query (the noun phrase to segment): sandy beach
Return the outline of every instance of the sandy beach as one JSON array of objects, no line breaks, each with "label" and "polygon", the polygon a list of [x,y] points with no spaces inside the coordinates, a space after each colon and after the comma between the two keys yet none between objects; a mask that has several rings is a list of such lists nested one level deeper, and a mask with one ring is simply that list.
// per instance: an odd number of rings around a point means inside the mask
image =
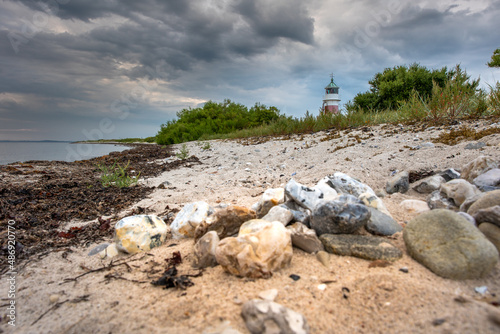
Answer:
[{"label": "sandy beach", "polygon": [[[292,178],[303,185],[312,186],[325,176],[341,171],[361,181],[377,191],[382,191],[394,171],[407,171],[417,175],[453,168],[460,171],[464,165],[482,155],[500,160],[500,134],[493,134],[479,139],[487,145],[479,149],[464,149],[471,141],[461,141],[455,145],[447,145],[434,140],[442,133],[462,126],[458,124],[451,126],[419,126],[381,125],[341,131],[328,131],[288,137],[209,141],[210,149],[204,149],[201,142],[186,143],[191,159],[188,163],[175,162],[177,158],[168,155],[145,157],[142,165],[160,173],[142,172],[138,187],[150,189],[113,212],[106,204],[95,214],[110,223],[109,231],[96,240],[88,238],[88,242],[75,242],[62,238],[56,248],[38,249],[17,264],[16,289],[16,327],[9,326],[6,309],[8,284],[7,279],[1,279],[2,302],[0,332],[13,333],[222,333],[231,329],[244,333],[249,333],[240,314],[243,303],[258,296],[263,290],[278,289],[276,302],[304,315],[313,333],[498,333],[500,329],[500,263],[486,278],[460,281],[441,278],[408,256],[401,232],[388,239],[403,252],[403,258],[386,267],[369,267],[370,261],[357,258],[331,255],[328,266],[324,266],[314,255],[294,248],[291,266],[274,273],[270,279],[240,278],[227,273],[219,266],[203,270],[200,276],[190,278],[194,285],[185,289],[165,289],[151,284],[165,269],[174,252],[180,252],[183,262],[176,267],[180,274],[196,275],[200,272],[193,268],[193,239],[167,240],[163,246],[131,256],[124,254],[110,260],[88,255],[89,251],[100,243],[112,241],[112,227],[119,219],[137,213],[157,214],[169,224],[186,203],[204,201],[214,207],[223,204],[234,204],[249,207],[257,201],[266,189],[282,187]],[[411,190],[404,194],[398,193],[384,196],[383,201],[393,218],[403,226],[416,215],[401,208],[400,203],[407,199],[425,200],[426,196]],[[75,217],[52,226],[65,233],[72,227],[98,223],[96,218],[89,220]],[[498,126],[498,120],[463,121],[476,132]],[[26,174],[14,174],[2,169],[4,186],[10,182],[26,182]],[[486,294],[475,293],[475,287],[487,286]],[[31,172],[32,182],[44,174]],[[173,152],[179,151],[182,145],[173,145]],[[295,281],[289,277],[293,274],[301,277]],[[34,162],[32,170],[42,170]],[[126,198],[126,192],[115,194]],[[324,291],[317,287],[326,284]],[[22,171],[22,166],[12,166]],[[400,271],[405,266],[409,272]]]}]

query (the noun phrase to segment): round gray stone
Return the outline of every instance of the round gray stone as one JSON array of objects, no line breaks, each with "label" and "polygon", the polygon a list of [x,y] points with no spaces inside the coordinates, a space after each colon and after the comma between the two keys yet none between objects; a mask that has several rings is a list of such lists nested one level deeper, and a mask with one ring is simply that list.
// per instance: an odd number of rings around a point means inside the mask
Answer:
[{"label": "round gray stone", "polygon": [[474,226],[463,217],[449,210],[438,209],[423,213],[411,220],[404,229],[403,236],[408,252],[414,259],[438,275],[447,278],[460,280],[484,277],[493,269],[498,261],[499,254],[494,245]]},{"label": "round gray stone", "polygon": [[363,226],[364,226],[370,217],[370,212],[366,206],[361,204],[355,204],[337,201],[322,201],[317,205],[313,211],[310,225],[316,232],[318,236],[326,233],[333,234],[349,234],[354,232]]},{"label": "round gray stone", "polygon": [[402,231],[402,226],[397,223],[393,218],[378,210],[370,207],[368,207],[369,212],[370,211],[371,215],[365,226],[366,230],[372,234],[386,236],[390,236],[398,232]]}]

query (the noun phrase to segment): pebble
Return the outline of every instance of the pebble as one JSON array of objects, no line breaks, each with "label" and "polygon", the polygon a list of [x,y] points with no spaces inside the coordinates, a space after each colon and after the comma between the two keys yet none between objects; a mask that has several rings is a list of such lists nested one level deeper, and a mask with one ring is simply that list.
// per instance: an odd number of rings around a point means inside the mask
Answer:
[{"label": "pebble", "polygon": [[58,302],[60,298],[61,297],[57,294],[53,294],[49,296],[49,302],[52,304],[54,304]]},{"label": "pebble", "polygon": [[88,256],[92,256],[99,253],[105,249],[109,246],[109,243],[103,243],[93,248],[89,251]]},{"label": "pebble", "polygon": [[476,216],[475,215],[479,210],[484,209],[498,205],[500,205],[500,190],[496,190],[484,194],[484,195],[472,204],[466,212],[472,216]]},{"label": "pebble", "polygon": [[368,260],[382,260],[393,261],[402,258],[402,252],[388,241],[384,238],[372,236],[341,234],[343,235],[324,234],[319,237],[328,253],[346,256],[353,256]]},{"label": "pebble", "polygon": [[261,197],[259,201],[250,208],[255,211],[257,215],[257,219],[263,217],[268,213],[271,208],[284,202],[284,195],[285,193],[283,188],[275,188],[271,189],[267,189]]},{"label": "pebble", "polygon": [[461,177],[461,174],[454,169],[453,168],[447,169],[439,174],[445,179],[446,183],[447,182],[453,179],[457,179]]},{"label": "pebble", "polygon": [[291,238],[293,246],[303,250],[308,253],[315,253],[324,250],[323,245],[317,236],[316,232],[303,224],[298,222],[286,227],[291,233]]},{"label": "pebble", "polygon": [[381,212],[392,218],[392,216],[386,207],[381,199],[375,195],[372,194],[368,192],[367,193],[363,193],[357,198],[361,201],[367,206],[376,209]]},{"label": "pebble", "polygon": [[446,209],[456,211],[458,210],[458,208],[454,203],[453,201],[444,196],[444,194],[440,192],[442,191],[437,190],[428,195],[427,200],[428,207],[432,210],[437,209]]},{"label": "pebble", "polygon": [[119,251],[116,243],[112,243],[114,244],[111,244],[105,249],[100,252],[99,255],[102,259],[108,258],[112,258],[118,255],[119,253]]},{"label": "pebble", "polygon": [[219,237],[216,231],[210,231],[203,235],[196,243],[194,247],[194,256],[193,267],[199,269],[203,269],[209,267],[214,267],[218,264],[215,253],[218,245],[220,241]]},{"label": "pebble", "polygon": [[271,289],[260,292],[258,295],[258,297],[262,299],[262,300],[273,301],[275,300],[278,294],[278,290],[276,289]]},{"label": "pebble", "polygon": [[367,207],[371,214],[370,217],[366,223],[365,227],[367,231],[375,235],[390,236],[398,232],[402,231],[402,227],[391,217],[380,211],[371,207]]},{"label": "pebble", "polygon": [[312,211],[319,201],[321,201],[324,197],[323,193],[321,190],[305,186],[297,182],[293,178],[285,185],[285,195],[287,199],[291,199],[299,205],[304,208]]},{"label": "pebble", "polygon": [[342,201],[323,201],[318,204],[312,213],[311,222],[311,226],[316,232],[318,236],[326,233],[335,234],[347,234],[352,233],[363,227],[370,217],[370,212],[366,206],[362,204],[355,204],[351,203],[348,197]]},{"label": "pebble", "polygon": [[328,185],[334,189],[340,194],[349,194],[358,197],[362,194],[367,192],[373,195],[376,195],[372,188],[365,184],[353,178],[346,174],[340,172],[336,172],[331,176],[326,177],[325,181]]},{"label": "pebble", "polygon": [[408,253],[417,261],[438,275],[447,278],[460,280],[484,277],[495,267],[498,260],[498,252],[492,243],[488,241],[484,235],[464,218],[454,212],[447,210],[439,209],[423,213],[411,220],[406,226],[403,232],[403,237]]},{"label": "pebble", "polygon": [[285,226],[286,226],[294,219],[294,215],[291,210],[286,207],[279,205],[280,206],[275,206],[270,209],[269,212],[261,219],[266,220],[271,222],[274,221],[278,221],[284,225]]},{"label": "pebble", "polygon": [[467,181],[462,179],[455,179],[441,185],[440,189],[446,196],[454,201],[455,205],[459,207],[466,199],[474,196],[480,193],[479,189],[475,186]]},{"label": "pebble", "polygon": [[430,210],[429,206],[426,201],[418,200],[414,200],[408,199],[410,200],[405,200],[400,203],[400,205],[403,209],[409,213],[413,214],[417,214],[428,211]]},{"label": "pebble", "polygon": [[463,148],[468,149],[480,149],[486,146],[486,143],[482,142],[478,142],[474,143],[469,143]]},{"label": "pebble", "polygon": [[320,252],[316,253],[316,259],[326,267],[328,268],[330,264],[330,254],[324,251],[318,251]]},{"label": "pebble", "polygon": [[474,215],[473,217],[477,223],[478,225],[484,222],[487,222],[495,225],[499,227],[500,227],[500,205],[496,205],[488,208],[478,210]]},{"label": "pebble", "polygon": [[400,193],[404,193],[408,191],[409,189],[409,173],[406,171],[404,171],[399,173],[394,176],[388,181],[386,185],[386,189],[385,189],[388,194],[391,194],[399,192]]},{"label": "pebble", "polygon": [[479,225],[479,229],[486,237],[497,249],[498,252],[500,252],[500,228],[496,225],[489,223],[483,223]]},{"label": "pebble", "polygon": [[164,221],[155,215],[137,215],[123,218],[115,224],[115,242],[118,249],[127,253],[132,254],[142,251],[148,251],[153,248],[161,246],[166,239],[167,235],[170,231],[170,227],[165,224]]},{"label": "pebble", "polygon": [[407,267],[402,267],[398,270],[404,273],[408,273],[409,271]]},{"label": "pebble", "polygon": [[494,168],[482,174],[475,178],[472,182],[475,185],[480,188],[487,187],[496,187],[500,185],[500,169],[498,168]]},{"label": "pebble", "polygon": [[260,300],[254,299],[245,303],[242,308],[241,314],[250,333],[255,334],[269,334],[273,333],[280,334],[306,334],[310,332],[310,330],[306,320],[303,315],[272,301]]},{"label": "pebble", "polygon": [[216,231],[219,238],[222,239],[226,237],[235,235],[238,233],[241,225],[245,222],[256,218],[256,212],[245,207],[233,205],[218,210],[213,214],[209,216],[196,227],[194,235],[196,241],[209,231]]},{"label": "pebble", "polygon": [[480,175],[490,170],[495,168],[499,168],[499,162],[489,157],[483,156],[479,156],[479,157],[468,163],[462,167],[461,177],[469,182],[473,182],[474,179]]},{"label": "pebble", "polygon": [[416,184],[413,188],[416,191],[420,193],[425,194],[431,193],[436,190],[440,189],[441,184],[445,183],[447,181],[440,175],[434,175],[423,179]]},{"label": "pebble", "polygon": [[195,230],[201,223],[207,219],[207,217],[213,213],[213,208],[206,203],[207,202],[199,201],[197,202],[189,203],[185,205],[177,215],[171,225],[172,234],[174,239],[189,238],[193,238],[195,235]]}]

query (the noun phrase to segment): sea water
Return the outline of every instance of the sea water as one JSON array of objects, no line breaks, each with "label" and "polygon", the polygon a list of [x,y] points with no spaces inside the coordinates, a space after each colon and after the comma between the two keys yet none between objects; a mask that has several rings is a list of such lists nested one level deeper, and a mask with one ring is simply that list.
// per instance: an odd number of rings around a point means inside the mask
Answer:
[{"label": "sea water", "polygon": [[122,145],[106,144],[89,144],[65,142],[0,142],[0,166],[14,162],[23,162],[33,160],[64,161],[71,162],[71,161],[84,160],[105,155],[115,151],[121,151],[131,148]]}]

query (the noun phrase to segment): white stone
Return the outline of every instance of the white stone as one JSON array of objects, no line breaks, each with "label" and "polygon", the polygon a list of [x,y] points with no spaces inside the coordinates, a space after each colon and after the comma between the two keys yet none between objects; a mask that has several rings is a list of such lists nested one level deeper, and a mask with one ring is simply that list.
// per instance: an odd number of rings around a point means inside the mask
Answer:
[{"label": "white stone", "polygon": [[[160,218],[155,215],[137,215],[135,216],[125,217],[115,225],[115,239],[116,247],[120,250],[131,254],[143,251],[148,251],[153,248],[161,245],[165,240],[170,229]],[[112,245],[110,245],[106,250],[108,256],[109,258]]]},{"label": "white stone", "polygon": [[392,218],[392,216],[381,199],[375,195],[370,193],[371,192],[366,192],[359,195],[358,199],[362,201],[365,205],[371,207],[380,211]]},{"label": "white stone", "polygon": [[304,208],[312,211],[318,202],[322,200],[324,196],[323,192],[321,190],[314,188],[310,188],[297,182],[293,178],[285,185],[285,192],[287,199],[291,199],[299,205]]},{"label": "white stone", "polygon": [[259,298],[269,301],[274,301],[276,298],[278,294],[278,290],[276,289],[270,289],[261,292],[258,294]]},{"label": "white stone", "polygon": [[101,251],[99,254],[102,259],[108,258],[112,258],[118,255],[119,253],[119,251],[116,244],[114,243],[109,245],[108,246],[108,247]]},{"label": "white stone", "polygon": [[328,184],[328,177],[324,177],[326,178],[321,179],[314,188],[320,190],[323,194],[323,200],[335,200],[337,199],[339,195],[337,191]]},{"label": "white stone", "polygon": [[196,227],[206,220],[209,215],[213,213],[213,210],[206,202],[200,201],[186,204],[183,208],[177,215],[171,225],[172,234],[174,239],[189,238],[194,237],[195,233]]},{"label": "white stone", "polygon": [[409,213],[414,214],[425,212],[430,210],[429,206],[428,206],[427,202],[420,200],[405,200],[400,203],[401,207]]},{"label": "white stone", "polygon": [[281,222],[285,227],[294,217],[293,213],[288,209],[284,207],[280,206],[273,206],[269,211],[262,219],[270,222],[274,221],[278,221]]},{"label": "white stone", "polygon": [[279,204],[284,203],[284,188],[274,188],[272,189],[267,189],[264,193],[259,201],[253,205],[252,205],[251,209],[256,212],[258,219],[264,216],[268,213],[271,208]]}]

